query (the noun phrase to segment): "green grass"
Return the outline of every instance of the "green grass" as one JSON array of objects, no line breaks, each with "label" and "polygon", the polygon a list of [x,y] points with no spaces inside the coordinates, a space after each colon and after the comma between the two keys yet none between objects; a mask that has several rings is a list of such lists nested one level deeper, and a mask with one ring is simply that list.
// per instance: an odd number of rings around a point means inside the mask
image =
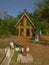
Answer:
[{"label": "green grass", "polygon": [[31,63],[27,62],[29,63],[19,63],[21,62],[17,63],[17,57],[18,53],[16,52],[15,52],[11,61],[10,65],[49,65],[49,46],[47,46],[35,43],[33,43],[29,45],[30,51],[30,53],[33,57],[33,62]]},{"label": "green grass", "polygon": [[17,63],[18,52],[15,51],[10,63],[10,65],[16,65]]},{"label": "green grass", "polygon": [[[39,43],[39,44],[34,42],[34,40],[31,44],[31,42],[27,42],[28,47],[29,45],[30,51],[29,53],[33,56],[33,63],[28,63],[30,62],[26,63],[19,63],[21,62],[17,63],[17,60],[18,52],[15,51],[15,52],[11,60],[10,65],[49,65],[49,45],[43,45]],[[13,39],[9,38],[11,39],[7,41],[9,42],[3,43],[5,42],[0,42],[0,48],[2,48],[9,47],[10,43],[9,45],[10,41],[13,41]],[[19,44],[17,46],[19,47],[20,44],[20,46],[23,45],[23,41],[20,41],[19,43],[19,41],[15,44]],[[44,38],[44,41],[46,37],[47,40],[49,40],[49,36],[48,39],[46,36],[44,37],[43,36],[42,41],[43,39]]]},{"label": "green grass", "polygon": [[0,48],[3,48],[10,47],[10,46],[9,42],[5,42],[7,43],[3,42],[1,43],[0,44]]}]

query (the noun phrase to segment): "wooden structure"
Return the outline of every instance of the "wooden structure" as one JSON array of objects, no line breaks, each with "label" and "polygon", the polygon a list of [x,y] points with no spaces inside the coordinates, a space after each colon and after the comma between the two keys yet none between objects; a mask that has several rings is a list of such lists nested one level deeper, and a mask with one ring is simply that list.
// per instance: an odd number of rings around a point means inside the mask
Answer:
[{"label": "wooden structure", "polygon": [[24,50],[23,55],[26,56],[27,54],[26,50],[27,46],[26,41],[27,37],[28,39],[32,37],[32,29],[35,27],[31,20],[26,13],[23,13],[23,14],[16,24],[15,26],[18,30],[18,36],[16,37],[21,38],[23,38],[24,42]]}]

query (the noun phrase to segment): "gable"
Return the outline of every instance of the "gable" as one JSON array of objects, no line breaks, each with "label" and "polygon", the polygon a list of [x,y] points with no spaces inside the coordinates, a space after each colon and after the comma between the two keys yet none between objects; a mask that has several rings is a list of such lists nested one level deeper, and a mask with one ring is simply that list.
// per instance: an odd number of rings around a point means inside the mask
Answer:
[{"label": "gable", "polygon": [[21,21],[25,16],[28,21],[27,22],[29,25],[29,23],[34,27],[35,27],[31,20],[25,12],[18,21],[15,26],[16,27],[18,25],[20,25],[18,24],[23,22]]}]

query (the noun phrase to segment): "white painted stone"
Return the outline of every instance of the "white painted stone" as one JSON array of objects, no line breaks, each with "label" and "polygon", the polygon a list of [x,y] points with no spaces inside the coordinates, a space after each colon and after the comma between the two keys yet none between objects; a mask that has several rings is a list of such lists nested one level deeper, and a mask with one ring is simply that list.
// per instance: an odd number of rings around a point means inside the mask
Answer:
[{"label": "white painted stone", "polygon": [[[29,48],[27,48],[26,51],[29,52]],[[22,53],[24,51],[23,47],[22,49]]]},{"label": "white painted stone", "polygon": [[35,38],[35,41],[39,41],[38,37],[36,40]]},{"label": "white painted stone", "polygon": [[7,52],[7,48],[5,48],[5,54]]},{"label": "white painted stone", "polygon": [[40,31],[40,36],[42,33],[40,29]]},{"label": "white painted stone", "polygon": [[29,48],[27,48],[27,52],[29,52]]},{"label": "white painted stone", "polygon": [[11,49],[12,48],[14,48],[14,46],[13,42],[10,42]]},{"label": "white painted stone", "polygon": [[19,51],[19,48],[15,48],[16,51]]},{"label": "white painted stone", "polygon": [[7,49],[6,57],[10,57],[10,48]]},{"label": "white painted stone", "polygon": [[36,34],[35,41],[39,41],[39,36],[37,35]]},{"label": "white painted stone", "polygon": [[[15,48],[16,51],[20,51],[20,48]],[[28,52],[29,52],[29,47],[25,50]],[[24,50],[23,47],[22,49],[21,47],[23,53]]]}]

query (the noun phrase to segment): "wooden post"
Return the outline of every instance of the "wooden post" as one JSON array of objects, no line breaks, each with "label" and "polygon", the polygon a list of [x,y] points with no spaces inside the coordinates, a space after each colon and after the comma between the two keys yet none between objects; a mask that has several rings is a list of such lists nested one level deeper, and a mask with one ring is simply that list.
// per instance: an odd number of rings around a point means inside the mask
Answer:
[{"label": "wooden post", "polygon": [[19,30],[19,38],[20,36],[20,23],[18,28]]},{"label": "wooden post", "polygon": [[24,15],[24,50],[23,55],[26,56],[27,54],[27,50],[26,52],[27,47],[26,40],[26,17]]},{"label": "wooden post", "polygon": [[24,37],[24,50],[23,55],[26,56],[27,54],[27,48],[26,39]]},{"label": "wooden post", "polygon": [[32,36],[32,32],[30,27],[30,36]]}]

